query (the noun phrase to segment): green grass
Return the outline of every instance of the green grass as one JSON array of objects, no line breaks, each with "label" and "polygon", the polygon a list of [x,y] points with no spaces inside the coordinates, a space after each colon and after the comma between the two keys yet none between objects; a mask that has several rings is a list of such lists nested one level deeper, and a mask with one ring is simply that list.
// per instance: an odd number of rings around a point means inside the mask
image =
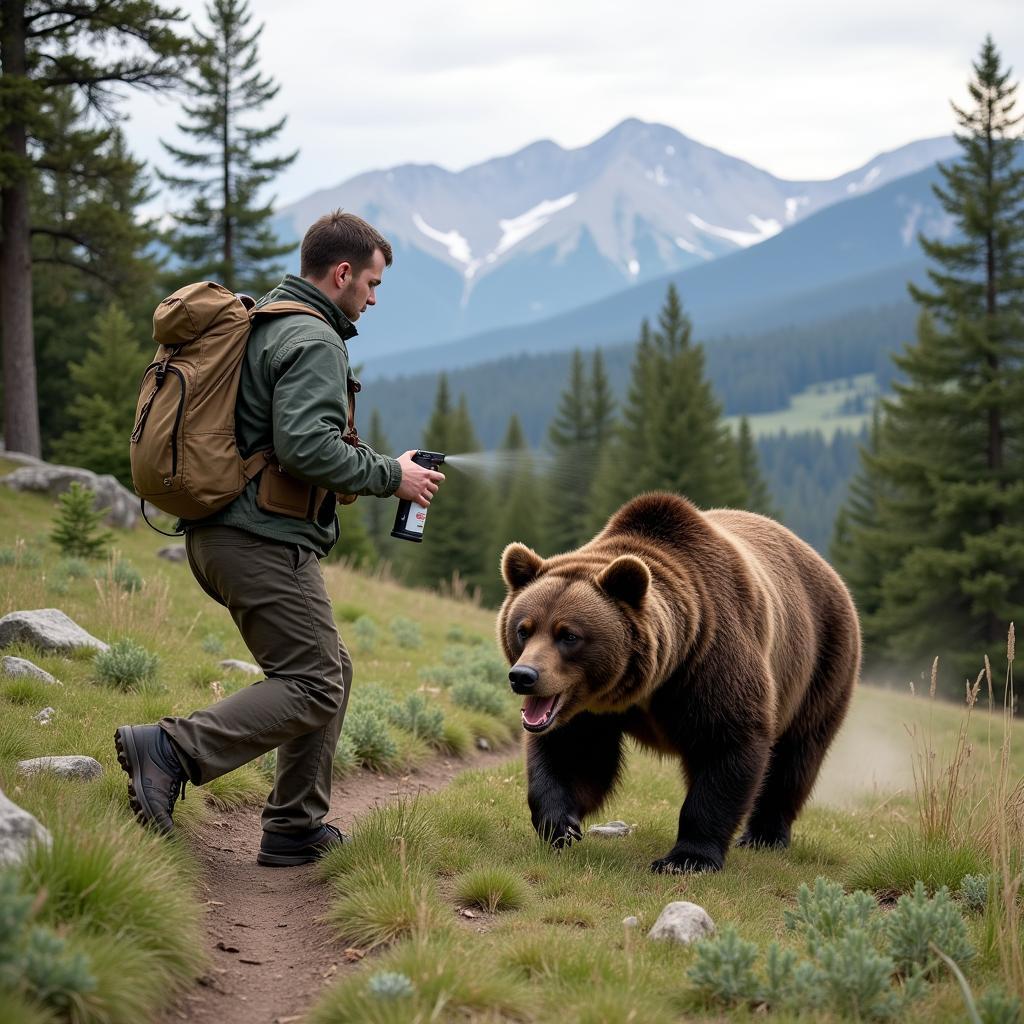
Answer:
[{"label": "green grass", "polygon": [[[38,851],[19,873],[28,889],[41,894],[41,919],[56,926],[70,948],[87,954],[97,983],[81,1015],[82,1024],[153,1020],[202,969],[200,921],[196,888],[197,865],[190,846],[197,825],[221,808],[262,803],[272,786],[273,763],[247,765],[189,794],[174,812],[181,838],[163,841],[138,828],[128,806],[125,778],[117,763],[112,738],[116,726],[189,713],[248,683],[248,678],[227,675],[217,664],[221,658],[252,660],[226,610],[207,598],[186,566],[157,558],[165,539],[143,527],[116,532],[109,566],[65,559],[48,537],[55,503],[42,496],[0,489],[0,512],[10,557],[0,560],[0,616],[15,610],[57,606],[89,632],[110,644],[127,639],[153,656],[106,673],[112,685],[103,682],[93,654],[52,655],[15,645],[2,653],[28,658],[65,684],[52,687],[32,680],[0,678],[0,787],[54,832],[51,852]],[[357,676],[351,708],[359,707],[361,688],[390,704],[403,704],[416,693],[444,711],[444,730],[430,737],[437,747],[455,755],[470,752],[477,736],[511,738],[506,722],[463,714],[442,691],[425,694],[418,674],[441,661],[445,647],[408,646],[415,625],[426,635],[441,636],[458,620],[465,644],[491,635],[494,622],[490,613],[335,566],[324,566],[341,633],[351,645],[354,620],[364,616],[380,624],[402,619],[406,632],[379,628],[371,652],[355,656]],[[407,931],[421,918],[422,891],[433,897],[433,879],[426,876],[367,888],[353,938],[361,942],[392,941],[404,932],[394,928],[405,907]],[[104,777],[90,784],[63,783],[44,774],[27,779],[17,776],[16,762],[31,756],[89,754],[103,765]],[[389,756],[374,762],[374,769],[407,773],[435,755],[425,738],[391,724],[384,718]],[[0,988],[0,1020],[32,1024],[49,1018]],[[337,763],[338,773],[355,771],[350,744]],[[57,710],[49,725],[40,725],[33,716],[48,704]],[[512,719],[515,702],[508,696],[502,718]],[[130,566],[136,573],[109,571],[111,566]],[[358,606],[347,602],[345,595],[358,595]],[[429,908],[423,921],[438,923]],[[0,473],[14,467],[0,459]]]},{"label": "green grass", "polygon": [[[877,387],[874,373],[866,373],[852,377],[817,383],[792,396],[786,409],[747,416],[754,438],[777,434],[783,431],[793,432],[820,430],[828,441],[839,430],[857,432],[870,421],[870,405],[877,396]],[[867,402],[868,411],[860,413],[848,413],[843,410],[845,402],[863,397]],[[735,429],[739,422],[739,417],[730,417],[726,419]]]},{"label": "green grass", "polygon": [[[731,850],[725,870],[715,875],[663,876],[649,874],[648,864],[671,847],[684,788],[676,764],[633,749],[621,787],[594,821],[618,818],[637,824],[631,835],[620,839],[589,838],[558,855],[537,841],[529,820],[522,759],[460,777],[446,790],[402,807],[370,813],[356,824],[352,842],[326,861],[323,870],[341,894],[329,914],[346,942],[357,932],[368,944],[389,944],[392,949],[323,997],[311,1021],[429,1019],[437,1005],[416,965],[454,961],[468,978],[493,975],[499,991],[479,1019],[539,1021],[706,1021],[755,1019],[751,1007],[724,1011],[706,1002],[686,976],[694,950],[646,941],[646,933],[667,901],[682,899],[702,904],[721,928],[730,924],[764,951],[773,940],[804,955],[800,937],[785,928],[784,912],[795,908],[798,887],[822,874],[851,887],[866,886],[888,902],[922,878],[930,890],[945,884],[956,894],[963,876],[990,870],[983,848],[967,843],[917,842],[911,745],[903,723],[932,720],[937,763],[955,749],[961,709],[863,686],[821,782],[828,801],[814,801],[797,823],[793,844],[786,851]],[[945,972],[901,1019],[918,1022],[958,1022],[964,1019],[963,1001],[955,981]],[[999,983],[1000,965],[987,936],[986,913],[967,913],[969,940],[982,953],[965,967],[976,996]],[[403,972],[412,982],[413,994],[386,1003],[367,986],[376,971]],[[991,719],[975,712],[970,734],[979,751],[985,743]],[[488,912],[485,929],[458,922],[464,906]],[[437,1020],[477,1019],[470,1011],[442,1011]],[[797,1020],[789,1011],[772,1011],[773,1021]],[[621,922],[636,915],[641,927],[628,931]],[[1020,773],[1024,758],[1018,750],[1013,771]],[[807,1019],[839,1021],[822,1012]],[[395,907],[394,929],[385,917]]]}]

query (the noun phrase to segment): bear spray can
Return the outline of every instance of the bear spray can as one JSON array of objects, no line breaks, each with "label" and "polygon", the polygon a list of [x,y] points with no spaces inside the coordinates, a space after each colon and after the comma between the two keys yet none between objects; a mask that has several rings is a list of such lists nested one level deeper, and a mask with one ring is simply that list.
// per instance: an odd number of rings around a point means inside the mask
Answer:
[{"label": "bear spray can", "polygon": [[[425,523],[428,509],[410,500],[400,500],[391,536],[415,542],[422,542]],[[411,460],[425,468],[436,470],[445,461],[445,454],[426,451],[417,451]]]}]

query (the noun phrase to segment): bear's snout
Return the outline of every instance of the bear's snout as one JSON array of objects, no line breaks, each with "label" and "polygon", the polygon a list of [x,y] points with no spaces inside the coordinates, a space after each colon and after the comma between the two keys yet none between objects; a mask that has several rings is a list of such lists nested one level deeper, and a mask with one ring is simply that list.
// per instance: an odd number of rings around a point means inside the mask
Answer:
[{"label": "bear's snout", "polygon": [[509,678],[512,690],[520,694],[531,694],[540,676],[536,668],[526,665],[516,665],[509,670]]}]

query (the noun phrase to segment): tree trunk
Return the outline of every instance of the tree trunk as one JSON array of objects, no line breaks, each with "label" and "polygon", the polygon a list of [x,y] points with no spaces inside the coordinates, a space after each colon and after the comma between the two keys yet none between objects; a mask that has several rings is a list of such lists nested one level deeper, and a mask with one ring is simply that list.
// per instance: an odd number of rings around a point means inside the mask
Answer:
[{"label": "tree trunk", "polygon": [[[6,449],[41,456],[32,312],[32,273],[29,196],[30,190],[25,123],[22,112],[16,112],[3,132],[3,153],[10,166],[9,183],[0,190],[0,331],[3,350],[4,410],[4,440]],[[0,58],[4,77],[26,75],[25,0],[0,0]]]}]

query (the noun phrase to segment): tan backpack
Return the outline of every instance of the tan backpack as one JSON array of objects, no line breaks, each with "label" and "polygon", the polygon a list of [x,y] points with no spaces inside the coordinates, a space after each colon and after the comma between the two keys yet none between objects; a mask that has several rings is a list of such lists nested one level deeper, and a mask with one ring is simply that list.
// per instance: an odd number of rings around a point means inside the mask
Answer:
[{"label": "tan backpack", "polygon": [[[160,346],[142,381],[130,451],[133,485],[140,498],[165,512],[186,519],[200,519],[226,506],[269,464],[278,476],[285,475],[270,451],[258,451],[245,460],[238,450],[235,429],[235,406],[243,356],[253,324],[258,318],[295,314],[311,315],[327,322],[316,310],[300,302],[274,302],[255,309],[252,297],[236,295],[216,283],[202,282],[181,288],[159,304],[153,315],[154,339]],[[315,514],[327,492],[292,479],[310,497],[298,515]],[[349,381],[349,443],[359,443],[354,424],[354,394],[359,382]]]}]

